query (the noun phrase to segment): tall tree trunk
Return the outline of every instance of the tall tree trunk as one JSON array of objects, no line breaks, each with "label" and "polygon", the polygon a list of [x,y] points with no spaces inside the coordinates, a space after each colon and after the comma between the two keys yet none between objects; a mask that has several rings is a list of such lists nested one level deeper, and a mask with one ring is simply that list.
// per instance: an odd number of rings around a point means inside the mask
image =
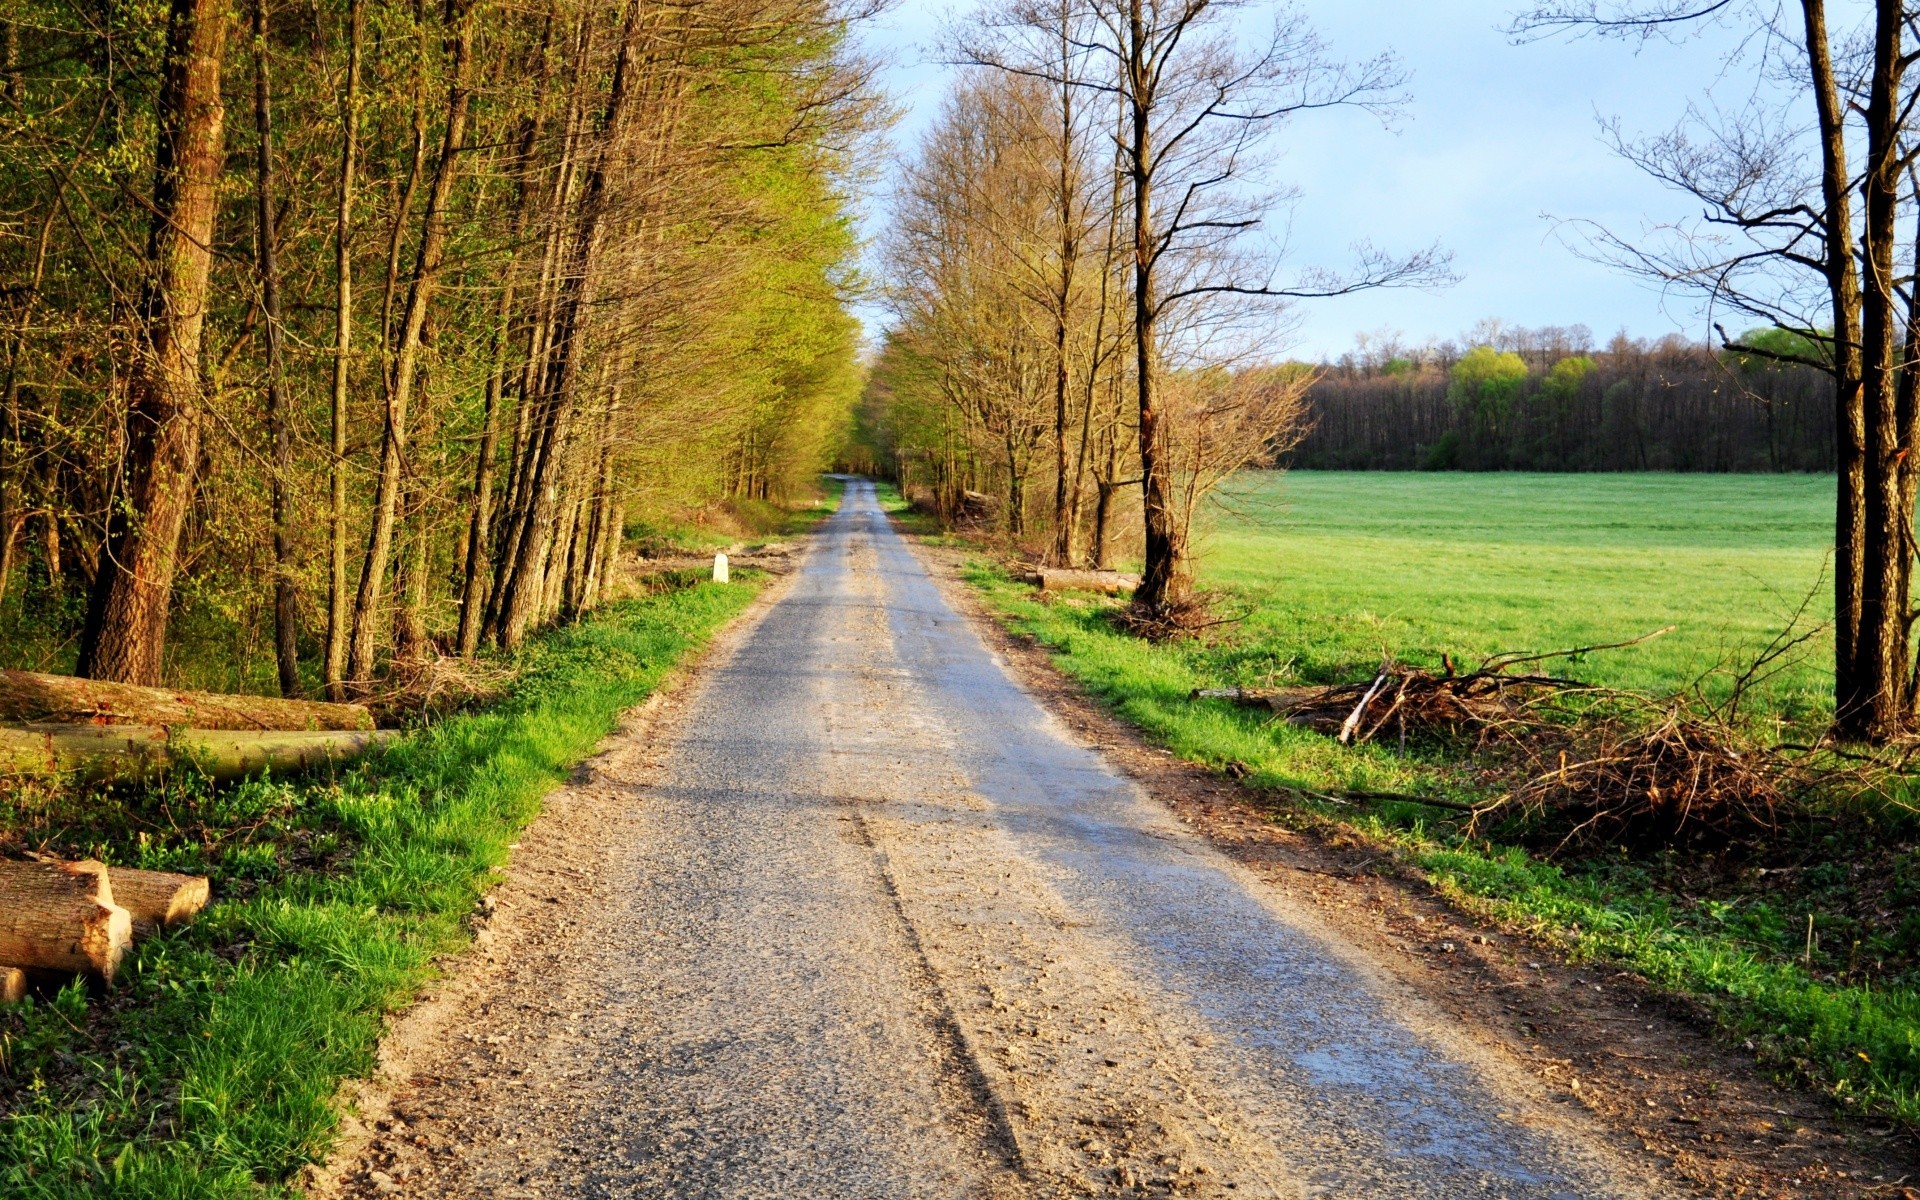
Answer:
[{"label": "tall tree trunk", "polygon": [[165,72],[157,108],[158,143],[147,261],[139,312],[143,346],[130,371],[126,435],[120,472],[122,499],[113,506],[80,647],[80,675],[152,686],[160,683],[179,539],[193,494],[200,439],[200,364],[224,140],[221,76],[230,18],[227,0],[171,0]]},{"label": "tall tree trunk", "polygon": [[[546,392],[548,363],[558,303],[562,258],[567,242],[569,208],[578,166],[579,145],[585,124],[588,71],[575,71],[559,161],[555,166],[547,207],[547,234],[533,309],[536,314],[528,333],[528,350],[519,387],[520,400],[501,520],[494,549],[493,582],[487,597],[482,640],[504,641],[506,605],[532,515],[529,486],[543,444],[552,398]],[[593,9],[583,11],[575,35],[574,62],[584,61],[591,44]]]},{"label": "tall tree trunk", "polygon": [[1052,560],[1059,566],[1073,566],[1074,521],[1070,455],[1068,397],[1070,389],[1069,338],[1073,287],[1078,251],[1075,199],[1078,190],[1073,170],[1075,151],[1071,37],[1069,8],[1063,3],[1058,14],[1061,69],[1058,98],[1060,118],[1058,177],[1059,258],[1054,303],[1055,490],[1053,511],[1054,533]]},{"label": "tall tree trunk", "polygon": [[1862,183],[1865,208],[1861,318],[1863,403],[1866,417],[1865,549],[1857,664],[1865,708],[1846,715],[1840,725],[1878,743],[1896,737],[1906,725],[1907,619],[1904,603],[1908,559],[1901,502],[1901,447],[1897,387],[1898,299],[1894,257],[1900,182],[1901,29],[1906,15],[1904,0],[1878,0],[1867,115],[1868,159]]},{"label": "tall tree trunk", "polygon": [[1128,171],[1131,195],[1134,264],[1133,323],[1145,542],[1142,579],[1134,595],[1134,604],[1145,611],[1161,611],[1185,598],[1188,588],[1180,530],[1173,507],[1171,482],[1156,394],[1155,250],[1152,226],[1153,183],[1151,132],[1155,64],[1150,61],[1143,0],[1130,0],[1125,92],[1129,118]]},{"label": "tall tree trunk", "polygon": [[423,218],[415,269],[410,283],[387,400],[380,473],[376,482],[372,525],[355,605],[348,669],[349,685],[363,687],[372,676],[378,613],[391,548],[406,445],[408,416],[422,349],[422,334],[445,250],[446,211],[464,144],[471,92],[467,77],[472,48],[473,0],[466,0],[465,8],[450,7],[452,61],[445,132]]},{"label": "tall tree trunk", "polygon": [[[504,281],[493,324],[493,345],[484,406],[482,436],[476,466],[473,510],[470,519],[464,556],[457,654],[469,658],[477,651],[482,631],[487,588],[485,567],[493,558],[491,551],[495,476],[497,467],[500,415],[504,401],[508,354],[513,341],[513,316],[521,245],[529,225],[533,196],[533,157],[539,142],[552,59],[550,51],[555,10],[549,8],[538,51],[539,71],[532,113],[524,123],[514,157],[518,202],[513,222],[512,247],[504,268]],[[519,418],[524,426],[526,406],[523,392]]]},{"label": "tall tree trunk", "polygon": [[330,502],[329,513],[330,557],[328,625],[323,667],[324,682],[329,700],[345,699],[344,679],[349,635],[347,481],[349,374],[353,323],[351,243],[359,129],[359,99],[361,54],[364,31],[364,0],[350,0],[347,76],[342,96],[342,147],[335,238],[335,285],[337,298],[331,398],[331,437],[329,473]]},{"label": "tall tree trunk", "polygon": [[1832,353],[1836,392],[1836,441],[1837,461],[1834,576],[1835,615],[1835,708],[1837,729],[1845,736],[1863,735],[1870,711],[1870,691],[1858,663],[1865,550],[1866,429],[1861,364],[1861,300],[1850,199],[1851,177],[1847,160],[1844,123],[1846,115],[1835,81],[1823,0],[1803,0],[1803,14],[1821,146],[1826,273],[1834,331]]},{"label": "tall tree trunk", "polygon": [[266,414],[274,465],[271,487],[272,536],[275,564],[274,585],[275,641],[279,688],[285,697],[301,695],[297,649],[297,605],[289,491],[293,460],[284,383],[284,346],[274,208],[273,150],[267,0],[253,0],[254,114],[256,129],[256,212],[257,266],[260,277],[267,363]]}]

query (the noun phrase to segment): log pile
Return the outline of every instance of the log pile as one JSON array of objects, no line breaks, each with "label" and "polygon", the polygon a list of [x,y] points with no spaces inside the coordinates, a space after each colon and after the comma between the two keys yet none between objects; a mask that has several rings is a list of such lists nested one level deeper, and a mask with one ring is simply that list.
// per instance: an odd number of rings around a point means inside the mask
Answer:
[{"label": "log pile", "polygon": [[134,939],[190,921],[209,901],[208,881],[204,877],[107,867],[97,861],[40,861],[0,861],[0,1004],[20,999],[33,975],[56,977],[82,976],[109,984]]},{"label": "log pile", "polygon": [[63,774],[94,782],[144,779],[172,767],[189,762],[214,779],[236,778],[267,768],[286,772],[345,761],[396,736],[376,729],[372,712],[364,705],[208,693],[144,687],[33,672],[0,670],[0,774]]},{"label": "log pile", "polygon": [[[53,775],[91,782],[137,781],[178,766],[191,765],[214,779],[230,779],[270,768],[282,772],[343,761],[399,735],[378,729],[367,706],[150,688],[22,671],[0,671],[0,775]],[[36,977],[55,979],[78,976],[109,984],[133,940],[189,920],[209,902],[208,880],[194,876],[106,867],[101,862],[0,861],[0,1004],[17,1000]]]}]

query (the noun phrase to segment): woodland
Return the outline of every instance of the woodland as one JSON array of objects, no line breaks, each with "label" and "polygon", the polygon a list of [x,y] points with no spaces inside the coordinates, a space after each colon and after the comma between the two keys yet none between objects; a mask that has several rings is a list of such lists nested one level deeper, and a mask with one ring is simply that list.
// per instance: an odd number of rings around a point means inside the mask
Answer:
[{"label": "woodland", "polygon": [[1462,339],[1414,349],[1382,340],[1320,367],[1306,396],[1308,429],[1285,463],[1304,469],[1754,472],[1828,472],[1834,470],[1834,396],[1831,376],[1817,367],[1711,349],[1676,335],[1650,342],[1619,336],[1597,349],[1585,328],[1533,330],[1490,324]]},{"label": "woodland", "polygon": [[846,33],[854,14],[821,0],[502,4],[487,0],[176,0],[159,8],[62,0],[7,5],[0,79],[0,663],[104,679],[358,699],[401,685],[418,664],[518,645],[542,625],[594,609],[628,528],[726,501],[753,504],[808,489],[836,446],[858,388],[857,331],[843,304],[855,248],[846,199],[854,150],[873,127],[875,103]]}]

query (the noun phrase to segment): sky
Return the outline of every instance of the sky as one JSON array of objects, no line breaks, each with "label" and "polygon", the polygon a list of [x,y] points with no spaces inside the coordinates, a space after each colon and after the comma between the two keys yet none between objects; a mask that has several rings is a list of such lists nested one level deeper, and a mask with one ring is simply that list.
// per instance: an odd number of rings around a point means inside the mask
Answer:
[{"label": "sky", "polygon": [[[1429,291],[1380,291],[1302,305],[1292,315],[1288,345],[1274,347],[1274,357],[1331,358],[1353,348],[1358,334],[1396,333],[1411,344],[1457,337],[1483,317],[1526,326],[1586,324],[1602,342],[1621,329],[1635,337],[1705,336],[1706,324],[1691,303],[1577,255],[1563,221],[1587,218],[1628,234],[1690,212],[1679,198],[1618,157],[1604,138],[1601,121],[1616,120],[1627,135],[1663,133],[1709,85],[1738,93],[1753,84],[1719,74],[1724,33],[1678,45],[1560,38],[1517,45],[1503,31],[1518,0],[1299,0],[1299,6],[1342,58],[1359,59],[1392,49],[1409,71],[1412,103],[1391,129],[1362,112],[1331,111],[1298,118],[1271,141],[1273,180],[1298,189],[1285,260],[1290,266],[1341,266],[1362,237],[1388,249],[1412,250],[1437,242],[1452,254],[1458,284]],[[885,65],[882,80],[903,115],[892,131],[887,170],[909,152],[936,113],[948,76],[931,44],[952,5],[945,0],[903,0],[864,30],[864,43]],[[866,222],[870,237],[884,229],[886,178],[881,179]],[[863,311],[870,332],[878,332],[882,313]]]}]

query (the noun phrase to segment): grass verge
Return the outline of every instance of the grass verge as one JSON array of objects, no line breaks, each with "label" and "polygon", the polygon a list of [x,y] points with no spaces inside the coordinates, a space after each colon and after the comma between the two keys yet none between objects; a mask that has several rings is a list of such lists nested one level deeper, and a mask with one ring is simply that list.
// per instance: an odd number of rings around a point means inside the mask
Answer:
[{"label": "grass verge", "polygon": [[112,991],[91,996],[79,986],[0,1014],[0,1194],[21,1199],[112,1196],[119,1200],[196,1200],[289,1193],[296,1171],[325,1156],[337,1125],[336,1098],[343,1080],[370,1072],[385,1015],[404,1005],[435,972],[435,959],[468,944],[466,917],[506,860],[514,835],[538,813],[542,797],[681,661],[748,604],[761,583],[750,576],[730,584],[699,583],[606,607],[585,622],[539,639],[524,655],[509,699],[487,711],[457,715],[413,734],[378,759],[330,781],[259,779],[216,791],[186,780],[137,796],[89,798],[84,812],[68,797],[17,792],[0,800],[0,829],[30,844],[129,865],[205,871],[219,901],[194,927],[141,942]]},{"label": "grass verge", "polygon": [[[1794,851],[1801,865],[1771,872],[1759,864],[1704,865],[1679,854],[1548,861],[1517,847],[1466,837],[1446,812],[1399,801],[1368,809],[1325,805],[1299,798],[1297,792],[1391,791],[1471,798],[1472,775],[1443,748],[1349,746],[1246,709],[1189,699],[1192,688],[1233,683],[1244,661],[1294,654],[1298,648],[1263,640],[1151,644],[1116,631],[1107,618],[1113,603],[1088,596],[1044,597],[991,565],[975,562],[965,575],[1002,622],[1048,647],[1057,666],[1145,735],[1187,760],[1240,776],[1248,787],[1294,797],[1272,809],[1276,820],[1323,835],[1361,839],[1388,853],[1462,907],[1560,946],[1572,959],[1610,962],[1704,1003],[1727,1035],[1854,1112],[1886,1116],[1920,1129],[1920,854],[1911,819],[1894,810],[1853,814],[1847,822],[1811,826]],[[1876,889],[1861,888],[1859,866],[1869,845],[1879,858]]]}]

